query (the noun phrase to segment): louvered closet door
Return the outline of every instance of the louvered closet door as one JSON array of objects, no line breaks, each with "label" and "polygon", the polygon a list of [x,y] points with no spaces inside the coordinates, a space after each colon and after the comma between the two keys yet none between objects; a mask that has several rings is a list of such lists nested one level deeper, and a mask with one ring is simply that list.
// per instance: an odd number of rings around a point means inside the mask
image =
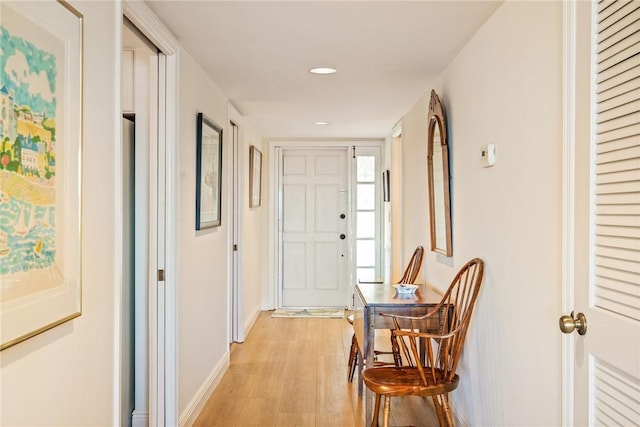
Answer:
[{"label": "louvered closet door", "polygon": [[[575,425],[640,426],[640,1],[619,1],[601,1],[583,15],[591,18],[590,31],[594,33],[595,51],[593,56],[586,53],[588,41],[578,45],[578,52],[591,60],[591,86],[587,81],[580,83],[590,88],[583,102],[591,98],[590,114],[585,114],[576,139],[576,216],[575,309],[585,313],[587,320],[587,333],[583,338],[575,334]],[[580,8],[589,7],[589,2],[578,2]],[[584,113],[582,105],[575,105],[579,114]]]}]

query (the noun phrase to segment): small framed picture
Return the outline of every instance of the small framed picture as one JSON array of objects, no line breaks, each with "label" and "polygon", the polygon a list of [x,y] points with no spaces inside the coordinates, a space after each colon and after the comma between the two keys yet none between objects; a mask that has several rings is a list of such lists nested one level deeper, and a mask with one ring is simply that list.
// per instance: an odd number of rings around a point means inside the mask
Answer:
[{"label": "small framed picture", "polygon": [[255,146],[251,145],[250,150],[249,184],[250,192],[249,207],[259,207],[261,204],[261,181],[262,159],[262,153]]},{"label": "small framed picture", "polygon": [[222,129],[202,113],[197,113],[196,165],[196,230],[204,229],[221,225],[221,189],[222,167],[222,142],[223,133]]},{"label": "small framed picture", "polygon": [[383,201],[385,202],[389,202],[390,200],[390,174],[389,170],[387,170],[383,172]]}]

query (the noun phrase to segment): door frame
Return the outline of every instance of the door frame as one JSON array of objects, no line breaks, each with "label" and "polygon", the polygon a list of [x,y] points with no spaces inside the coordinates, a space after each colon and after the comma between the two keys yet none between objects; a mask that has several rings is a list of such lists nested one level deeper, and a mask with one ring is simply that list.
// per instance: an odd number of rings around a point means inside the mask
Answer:
[{"label": "door frame", "polygon": [[[576,307],[575,295],[578,287],[589,285],[582,280],[577,281],[576,258],[583,259],[581,248],[575,243],[583,240],[579,238],[577,228],[581,219],[591,214],[584,211],[584,204],[578,205],[577,178],[579,171],[592,166],[580,164],[584,159],[578,156],[578,137],[583,143],[592,144],[592,128],[586,135],[584,129],[584,115],[593,116],[593,92],[594,78],[591,67],[594,53],[594,42],[590,22],[579,22],[583,17],[584,10],[579,8],[589,7],[589,20],[593,19],[593,8],[591,4],[580,4],[579,0],[563,1],[563,156],[562,179],[563,183],[562,202],[562,261],[561,312],[558,316],[572,312]],[[589,399],[576,389],[575,367],[577,352],[575,334],[562,334],[561,360],[562,378],[562,425],[569,426],[576,425],[576,399]],[[585,24],[589,26],[589,41],[580,43],[589,43],[589,52],[578,51],[579,40],[584,37]],[[590,93],[583,93],[585,73],[588,73]],[[589,106],[577,105],[578,99],[588,99]],[[584,61],[587,57],[589,62],[585,67]]]},{"label": "door frame", "polygon": [[[177,164],[177,94],[178,42],[145,3],[133,0],[124,0],[121,4],[121,16],[125,17],[159,49],[158,68],[158,108],[151,114],[157,114],[157,151],[150,154],[155,161],[156,170],[151,173],[150,191],[152,195],[149,209],[157,214],[150,219],[149,246],[150,251],[149,322],[149,412],[148,425],[172,425],[178,423],[176,364],[177,355],[176,340],[176,307],[175,284],[177,275],[176,254],[176,224]],[[164,278],[160,277],[161,269],[164,273]],[[116,70],[120,72],[119,63]]]},{"label": "door frame", "polygon": [[[268,278],[267,295],[263,297],[263,308],[268,309],[280,308],[281,298],[280,282],[279,278],[280,270],[278,266],[279,258],[278,218],[281,195],[279,191],[279,171],[280,150],[285,149],[346,148],[348,157],[352,147],[377,146],[381,147],[381,153],[384,153],[384,139],[364,139],[354,140],[342,139],[330,140],[289,139],[285,140],[267,140],[268,148],[269,177],[268,194],[269,203],[268,218],[269,227],[268,232]],[[350,218],[347,234],[349,241],[353,245],[354,224],[351,209],[352,183],[352,162],[347,160],[348,200],[348,218]],[[347,267],[349,274],[348,280],[353,284],[352,269],[352,250],[350,250],[347,262]]]},{"label": "door frame", "polygon": [[[576,4],[572,1],[564,1],[563,7],[563,156],[562,179],[563,183],[562,202],[562,264],[561,307],[563,313],[569,313],[574,305],[573,297],[574,291],[574,272],[573,268],[575,232],[574,210],[575,206],[575,134],[576,127],[575,114],[576,80],[575,60],[576,54]],[[574,356],[575,351],[573,335],[562,334],[561,355],[562,381],[562,426],[569,426],[574,424],[573,394]]]},{"label": "door frame", "polygon": [[[245,337],[244,322],[244,299],[243,260],[241,244],[243,240],[244,198],[245,194],[243,190],[245,186],[243,163],[243,153],[247,152],[242,140],[242,116],[235,106],[228,103],[228,141],[231,145],[232,169],[231,173],[232,179],[229,185],[230,202],[228,208],[228,216],[231,222],[228,233],[229,246],[229,299],[228,342],[244,342]],[[234,137],[234,126],[237,133]]]},{"label": "door frame", "polygon": [[[385,250],[386,246],[385,237],[386,231],[390,229],[385,220],[388,203],[384,202],[383,197],[383,185],[382,172],[387,170],[386,166],[384,147],[367,145],[369,146],[352,146],[351,161],[351,187],[353,190],[351,200],[351,225],[356,231],[358,214],[357,199],[358,194],[357,165],[357,156],[369,157],[373,156],[375,159],[375,168],[378,169],[375,181],[375,233],[374,237],[375,247],[375,263],[376,271],[374,276],[371,280],[377,281],[380,280],[388,282],[385,278],[388,274],[388,269],[386,266],[390,260]],[[358,275],[358,256],[357,251],[358,237],[356,232],[352,235],[351,258],[352,263],[351,268],[351,293],[355,294],[355,283],[359,280]],[[353,297],[348,307],[353,308],[354,302]]]}]

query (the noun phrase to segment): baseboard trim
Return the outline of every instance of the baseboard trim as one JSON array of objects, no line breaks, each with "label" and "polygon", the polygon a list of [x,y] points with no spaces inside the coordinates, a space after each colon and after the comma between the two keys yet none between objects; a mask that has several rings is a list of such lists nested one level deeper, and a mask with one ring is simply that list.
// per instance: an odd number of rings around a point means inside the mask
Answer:
[{"label": "baseboard trim", "polygon": [[244,326],[244,332],[245,337],[247,336],[252,328],[256,322],[261,312],[261,310],[260,305],[257,305],[253,310],[246,320]]},{"label": "baseboard trim", "polygon": [[460,413],[457,409],[452,403],[451,399],[450,398],[449,402],[453,417],[455,421],[455,426],[460,427],[470,427],[470,425],[463,418]]},{"label": "baseboard trim", "polygon": [[223,376],[228,369],[229,365],[229,354],[227,350],[212,371],[179,418],[179,427],[188,427],[193,425],[205,404],[213,392],[220,382]]},{"label": "baseboard trim", "polygon": [[132,414],[132,424],[131,422],[132,427],[148,427],[149,423],[149,412],[146,410],[143,411],[139,410],[134,410]]}]

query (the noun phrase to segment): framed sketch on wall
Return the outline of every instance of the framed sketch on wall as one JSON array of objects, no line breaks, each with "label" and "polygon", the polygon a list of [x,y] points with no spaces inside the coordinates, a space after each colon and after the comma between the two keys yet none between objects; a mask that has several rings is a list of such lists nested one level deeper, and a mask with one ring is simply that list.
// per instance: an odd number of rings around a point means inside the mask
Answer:
[{"label": "framed sketch on wall", "polygon": [[383,201],[385,202],[389,202],[390,200],[390,181],[389,170],[387,170],[383,172]]},{"label": "framed sketch on wall", "polygon": [[250,165],[249,169],[250,173],[249,179],[250,193],[249,207],[259,207],[261,204],[261,180],[262,158],[262,154],[255,146],[251,145],[250,148]]},{"label": "framed sketch on wall", "polygon": [[76,317],[81,315],[81,189],[83,16],[65,2],[0,2],[0,82],[0,228],[0,351]]},{"label": "framed sketch on wall", "polygon": [[197,113],[196,163],[196,230],[221,226],[221,188],[222,166],[222,129],[202,113]]}]

